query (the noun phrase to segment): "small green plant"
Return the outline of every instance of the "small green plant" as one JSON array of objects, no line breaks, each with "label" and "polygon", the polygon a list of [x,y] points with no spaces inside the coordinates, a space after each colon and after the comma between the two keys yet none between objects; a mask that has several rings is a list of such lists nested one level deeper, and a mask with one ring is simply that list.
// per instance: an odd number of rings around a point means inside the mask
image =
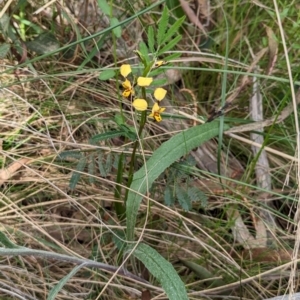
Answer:
[{"label": "small green plant", "polygon": [[[85,155],[76,153],[65,153],[60,157],[66,157],[71,154],[76,156],[77,161],[76,170],[72,175],[70,183],[70,188],[75,188],[85,168],[88,167],[89,173],[94,173],[93,161],[97,155],[99,172],[104,177],[111,169],[112,164],[117,170],[115,198],[122,201],[116,201],[115,206],[116,212],[120,220],[126,219],[126,236],[128,243],[124,243],[125,253],[130,253],[141,261],[160,282],[169,298],[173,300],[179,300],[188,299],[184,285],[171,264],[151,247],[138,241],[135,245],[135,226],[140,204],[145,195],[148,195],[152,184],[160,176],[173,164],[183,156],[188,155],[191,150],[196,147],[219,134],[219,124],[215,122],[193,127],[174,136],[154,151],[150,159],[137,171],[136,168],[139,157],[138,152],[143,146],[144,129],[147,122],[162,122],[166,108],[162,104],[167,93],[161,86],[165,81],[155,80],[155,76],[163,72],[162,66],[167,65],[168,61],[179,55],[164,56],[166,52],[172,49],[182,38],[177,32],[185,18],[180,18],[168,28],[169,21],[168,10],[165,6],[156,32],[152,26],[147,29],[148,37],[148,45],[141,43],[136,53],[140,63],[137,67],[130,64],[122,64],[119,69],[121,80],[116,81],[122,85],[122,89],[120,97],[127,107],[131,107],[135,119],[136,129],[126,124],[123,109],[115,118],[117,129],[95,135],[90,139],[89,143],[95,145],[100,141],[107,140],[117,136],[123,136],[125,140],[133,142],[133,147],[129,162],[129,167],[126,171],[125,164],[124,155],[107,155],[105,164],[103,159],[104,153],[100,150]],[[200,200],[205,203],[205,194],[192,187],[186,179],[187,190],[177,185],[178,181],[184,179],[184,175],[180,176],[178,170],[173,169],[173,175],[169,177],[168,182],[174,181],[176,187],[173,194],[169,193],[169,197],[166,196],[170,191],[166,187],[165,196],[166,204],[172,205],[176,198],[185,210],[189,210],[193,201]],[[108,79],[113,73],[107,72],[102,75],[102,79]],[[127,188],[124,196],[121,191],[123,186]]]},{"label": "small green plant", "polygon": [[[133,73],[131,66],[127,64],[121,66],[120,72],[124,80],[122,83],[123,89],[122,96],[130,101],[133,107],[137,112],[137,116],[139,119],[138,138],[134,145],[130,163],[129,176],[127,183],[128,188],[124,201],[126,204],[126,216],[127,240],[132,243],[135,239],[135,225],[139,207],[144,195],[148,194],[152,184],[168,167],[181,157],[189,153],[193,148],[197,147],[202,143],[215,136],[219,133],[219,124],[214,122],[200,126],[193,127],[176,135],[164,143],[155,151],[150,159],[136,173],[134,168],[135,164],[137,148],[142,146],[143,130],[148,118],[152,118],[157,122],[161,122],[162,118],[161,113],[165,112],[165,107],[161,107],[160,103],[162,102],[166,94],[166,90],[158,86],[154,91],[155,103],[152,105],[150,114],[147,115],[147,109],[151,105],[146,90],[154,81],[152,75],[154,70],[166,63],[157,58],[175,46],[181,39],[180,35],[173,37],[183,21],[183,17],[176,22],[167,31],[168,21],[168,11],[165,6],[156,35],[152,27],[148,27],[148,48],[144,43],[140,44],[140,49],[136,52],[142,65],[142,69],[141,76],[135,76],[129,81],[128,76]],[[127,247],[127,251],[133,253],[134,256],[143,262],[148,269],[161,283],[166,293],[170,299],[188,299],[184,285],[170,263],[168,262],[152,248],[142,243],[138,242],[134,247],[130,242]],[[177,198],[183,200],[179,195],[181,191],[177,190]],[[149,49],[152,55],[150,60]]]}]

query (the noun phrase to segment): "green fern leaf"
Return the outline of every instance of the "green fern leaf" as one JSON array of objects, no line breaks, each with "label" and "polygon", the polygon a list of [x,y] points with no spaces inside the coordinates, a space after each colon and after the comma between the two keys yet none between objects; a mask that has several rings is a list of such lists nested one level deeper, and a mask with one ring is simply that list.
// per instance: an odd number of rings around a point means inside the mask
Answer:
[{"label": "green fern leaf", "polygon": [[203,192],[199,189],[196,187],[189,187],[187,191],[188,197],[189,197],[191,202],[201,202],[201,206],[206,207],[207,205],[207,201],[208,199],[204,192]]},{"label": "green fern leaf", "polygon": [[183,187],[178,184],[175,186],[176,197],[179,203],[184,210],[189,211],[191,208],[191,202],[189,197],[187,193],[183,188]]},{"label": "green fern leaf", "polygon": [[58,158],[62,160],[67,160],[67,158],[73,158],[77,159],[77,160],[81,158],[82,156],[81,152],[77,151],[64,151],[60,153],[59,154]]}]

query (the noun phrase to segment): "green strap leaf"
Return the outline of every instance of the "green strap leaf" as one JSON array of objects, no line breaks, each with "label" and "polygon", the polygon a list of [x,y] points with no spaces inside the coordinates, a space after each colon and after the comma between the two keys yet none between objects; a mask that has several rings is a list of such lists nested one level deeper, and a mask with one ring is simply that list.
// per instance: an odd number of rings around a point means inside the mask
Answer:
[{"label": "green strap leaf", "polygon": [[134,251],[133,255],[142,262],[151,273],[161,284],[169,299],[172,300],[187,300],[189,299],[184,285],[181,279],[176,272],[172,265],[155,250],[146,244],[140,243]]},{"label": "green strap leaf", "polygon": [[[181,157],[189,153],[193,149],[201,145],[201,144],[218,135],[219,131],[219,122],[212,122],[190,128],[174,136],[170,139],[162,144],[153,154],[152,156],[142,168],[134,174],[133,180],[129,191],[126,205],[127,223],[127,238],[130,242],[134,240],[134,231],[138,210],[143,197],[152,184],[164,170]],[[224,126],[225,131],[229,126]]]},{"label": "green strap leaf", "polygon": [[161,19],[159,21],[157,36],[157,43],[160,48],[161,43],[163,42],[166,31],[168,25],[169,17],[169,13],[167,7],[168,6],[164,6],[164,10],[163,10]]}]

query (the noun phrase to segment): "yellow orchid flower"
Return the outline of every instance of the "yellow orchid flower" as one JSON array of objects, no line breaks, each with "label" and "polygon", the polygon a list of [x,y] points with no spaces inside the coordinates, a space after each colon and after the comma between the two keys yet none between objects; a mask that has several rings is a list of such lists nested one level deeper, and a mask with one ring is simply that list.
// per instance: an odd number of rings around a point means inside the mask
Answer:
[{"label": "yellow orchid flower", "polygon": [[168,64],[168,62],[161,60],[160,61],[156,61],[154,65],[154,68],[159,68],[160,66]]},{"label": "yellow orchid flower", "polygon": [[166,108],[161,107],[156,103],[155,102],[152,108],[152,113],[148,116],[155,119],[154,120],[157,122],[159,122],[163,119],[162,118],[160,114],[161,113],[166,110],[164,109]]},{"label": "yellow orchid flower", "polygon": [[133,86],[132,88],[131,82],[127,79],[122,83],[122,85],[124,89],[123,93],[122,94],[123,96],[127,98],[131,95],[132,95],[136,94],[134,92]]},{"label": "yellow orchid flower", "polygon": [[159,101],[163,100],[167,92],[165,89],[161,88],[156,88],[154,92],[154,96],[157,101]]},{"label": "yellow orchid flower", "polygon": [[139,111],[145,111],[147,109],[148,105],[147,101],[144,99],[135,99],[132,104],[135,109]]}]

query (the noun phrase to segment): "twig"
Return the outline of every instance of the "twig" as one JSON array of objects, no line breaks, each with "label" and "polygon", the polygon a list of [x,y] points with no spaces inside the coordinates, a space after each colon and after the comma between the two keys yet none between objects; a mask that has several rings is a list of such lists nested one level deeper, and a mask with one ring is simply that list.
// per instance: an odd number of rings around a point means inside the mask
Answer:
[{"label": "twig", "polygon": [[[290,103],[289,105],[285,107],[279,115],[280,116],[274,116],[270,118],[263,121],[259,121],[254,123],[238,126],[232,128],[226,131],[226,133],[238,133],[257,130],[260,128],[269,126],[273,124],[277,124],[282,122],[289,116],[293,113],[294,109],[294,103]],[[297,92],[296,97],[296,102],[298,106],[300,103],[300,88]]]},{"label": "twig", "polygon": [[[79,258],[61,254],[40,250],[36,250],[23,247],[12,249],[0,247],[0,256],[28,256],[30,255],[36,257],[40,257],[49,259],[53,259],[61,261],[65,261],[76,264],[76,265],[85,264],[86,267],[93,268],[98,268],[113,273],[117,272],[118,267],[116,267],[102,263],[96,262],[92,260]],[[117,274],[124,277],[144,283],[149,284],[149,282],[125,270],[119,270]]]}]

